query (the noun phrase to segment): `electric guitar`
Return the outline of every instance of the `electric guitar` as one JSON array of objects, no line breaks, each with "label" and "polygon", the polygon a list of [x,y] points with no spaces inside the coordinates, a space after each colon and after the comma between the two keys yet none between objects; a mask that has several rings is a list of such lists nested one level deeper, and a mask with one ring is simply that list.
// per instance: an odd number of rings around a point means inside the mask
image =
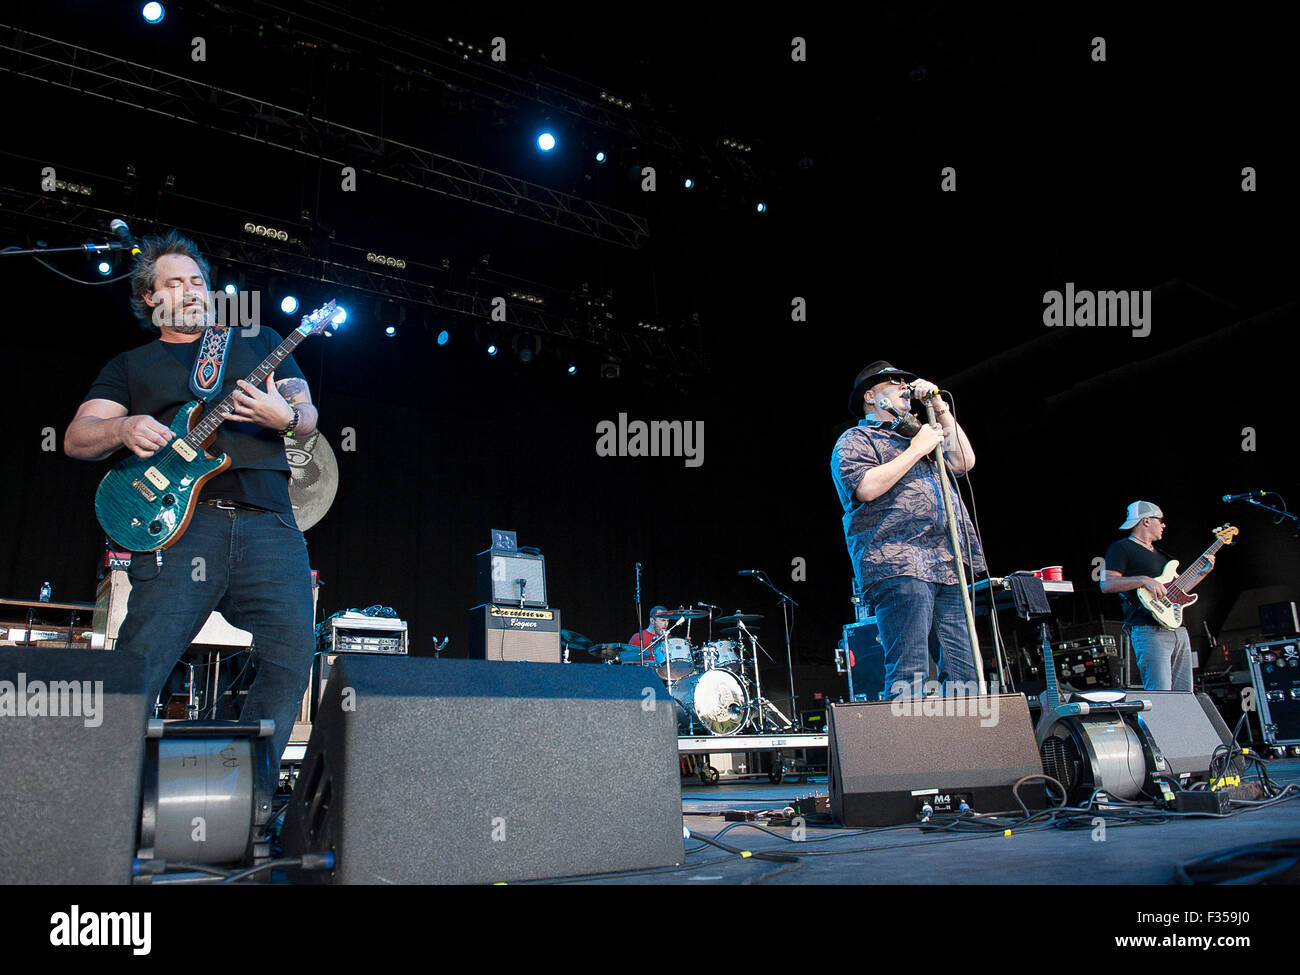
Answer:
[{"label": "electric guitar", "polygon": [[[233,392],[207,411],[200,399],[184,404],[169,425],[174,438],[145,459],[130,453],[105,475],[96,491],[95,513],[106,534],[123,548],[133,552],[149,552],[166,548],[176,543],[188,527],[203,484],[229,467],[230,459],[224,454],[214,457],[204,452],[234,404]],[[335,301],[331,301],[310,315],[275,348],[245,380],[257,388],[264,388],[268,377],[306,336],[322,332],[335,312]]]},{"label": "electric guitar", "polygon": [[1222,545],[1230,544],[1239,531],[1236,527],[1226,524],[1214,530],[1217,539],[1183,574],[1178,574],[1179,561],[1173,560],[1167,562],[1163,571],[1155,580],[1165,585],[1166,593],[1165,597],[1158,597],[1146,585],[1134,591],[1140,603],[1163,627],[1177,630],[1182,624],[1184,608],[1193,605],[1200,596],[1190,594],[1190,590],[1204,577],[1203,565],[1208,565],[1208,557],[1214,555]]}]

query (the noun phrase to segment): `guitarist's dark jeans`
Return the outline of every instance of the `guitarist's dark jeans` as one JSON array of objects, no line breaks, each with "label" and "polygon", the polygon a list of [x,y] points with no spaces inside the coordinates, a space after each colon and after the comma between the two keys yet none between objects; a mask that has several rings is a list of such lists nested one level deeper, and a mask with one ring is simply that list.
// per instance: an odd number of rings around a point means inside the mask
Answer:
[{"label": "guitarist's dark jeans", "polygon": [[152,554],[136,554],[129,569],[132,587],[116,647],[145,657],[147,669],[147,699],[150,709],[178,659],[214,610],[220,611],[231,624],[254,634],[256,674],[240,715],[242,720],[274,719],[274,755],[283,755],[307,684],[314,650],[310,568],[303,534],[274,513],[221,509],[198,503],[189,528],[176,544],[164,551],[161,571]]}]

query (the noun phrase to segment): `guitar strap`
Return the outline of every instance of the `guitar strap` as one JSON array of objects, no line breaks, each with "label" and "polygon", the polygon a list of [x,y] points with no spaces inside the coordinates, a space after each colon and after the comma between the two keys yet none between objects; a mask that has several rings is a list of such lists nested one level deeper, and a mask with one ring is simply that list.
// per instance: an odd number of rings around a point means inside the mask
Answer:
[{"label": "guitar strap", "polygon": [[225,372],[226,358],[231,331],[228,327],[214,324],[207,327],[200,341],[200,346],[189,382],[191,392],[198,398],[206,403],[212,401],[220,392]]}]

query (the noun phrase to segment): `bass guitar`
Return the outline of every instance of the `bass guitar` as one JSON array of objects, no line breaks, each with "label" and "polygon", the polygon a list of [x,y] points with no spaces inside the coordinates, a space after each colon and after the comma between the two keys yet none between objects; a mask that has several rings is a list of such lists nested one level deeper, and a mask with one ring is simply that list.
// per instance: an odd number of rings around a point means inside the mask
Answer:
[{"label": "bass guitar", "polygon": [[[184,404],[169,425],[174,437],[147,459],[130,454],[105,475],[96,491],[95,506],[97,517],[106,534],[124,549],[134,552],[151,552],[172,546],[187,529],[203,483],[230,467],[228,455],[210,456],[205,451],[233,405],[233,392],[207,411],[200,399]],[[310,315],[275,348],[245,380],[255,387],[264,388],[268,377],[307,336],[320,333],[335,313],[335,301],[331,301]]]},{"label": "bass guitar", "polygon": [[1208,558],[1216,553],[1221,546],[1230,544],[1239,531],[1236,527],[1226,524],[1214,530],[1216,540],[1184,573],[1178,574],[1179,561],[1173,560],[1167,562],[1161,574],[1154,579],[1165,586],[1166,596],[1158,597],[1150,588],[1143,586],[1135,591],[1140,604],[1163,626],[1170,629],[1176,629],[1182,626],[1184,609],[1194,604],[1199,597],[1189,592],[1202,578],[1209,563]]}]

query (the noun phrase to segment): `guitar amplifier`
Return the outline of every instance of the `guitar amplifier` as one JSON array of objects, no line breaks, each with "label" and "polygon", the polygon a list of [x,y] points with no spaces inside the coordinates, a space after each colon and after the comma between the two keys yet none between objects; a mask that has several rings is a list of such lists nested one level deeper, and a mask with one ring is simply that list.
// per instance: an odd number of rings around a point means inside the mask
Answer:
[{"label": "guitar amplifier", "polygon": [[488,549],[477,555],[478,574],[477,597],[480,603],[519,606],[521,602],[526,607],[545,607],[547,603],[544,556]]},{"label": "guitar amplifier", "polygon": [[1103,634],[1055,643],[1052,647],[1053,662],[1060,682],[1077,691],[1087,691],[1118,686],[1121,667],[1117,659],[1118,647],[1115,636]]},{"label": "guitar amplifier", "polygon": [[545,663],[558,663],[562,661],[560,640],[561,618],[559,609],[533,609],[491,605],[481,605],[470,609],[469,650],[467,656],[471,659],[495,661],[525,661]]},{"label": "guitar amplifier", "polygon": [[1271,745],[1285,745],[1300,744],[1300,640],[1290,639],[1247,645],[1246,651],[1262,733],[1266,742]]}]

